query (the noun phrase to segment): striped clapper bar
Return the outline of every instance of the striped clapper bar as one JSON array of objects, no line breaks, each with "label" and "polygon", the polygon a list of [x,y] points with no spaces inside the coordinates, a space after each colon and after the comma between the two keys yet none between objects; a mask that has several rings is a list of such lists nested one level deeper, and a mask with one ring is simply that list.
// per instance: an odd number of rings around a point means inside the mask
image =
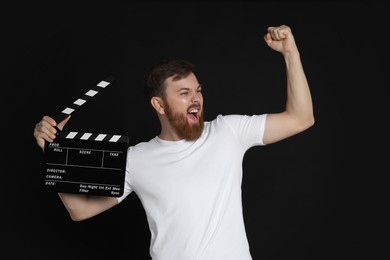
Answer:
[{"label": "striped clapper bar", "polygon": [[52,143],[46,142],[45,147],[45,173],[44,183],[48,188],[58,192],[117,197],[123,195],[127,151],[129,140],[128,136],[118,135],[98,134],[61,131],[55,140]]},{"label": "striped clapper bar", "polygon": [[54,119],[57,123],[59,123],[65,119],[66,117],[70,115],[79,108],[86,103],[86,102],[94,97],[101,91],[111,84],[115,79],[116,78],[112,76],[108,76],[108,77],[101,81],[94,87],[89,90],[81,97],[76,100],[70,105],[61,111],[61,113],[57,115]]}]

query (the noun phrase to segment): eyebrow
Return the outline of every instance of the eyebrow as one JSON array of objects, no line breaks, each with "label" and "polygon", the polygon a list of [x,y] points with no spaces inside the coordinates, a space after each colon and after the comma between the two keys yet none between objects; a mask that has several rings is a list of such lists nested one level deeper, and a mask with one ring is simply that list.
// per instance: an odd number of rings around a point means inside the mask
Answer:
[{"label": "eyebrow", "polygon": [[[191,88],[183,87],[181,88],[179,88],[178,91],[189,91],[190,89]],[[202,88],[202,86],[200,83],[197,88],[197,89]]]}]

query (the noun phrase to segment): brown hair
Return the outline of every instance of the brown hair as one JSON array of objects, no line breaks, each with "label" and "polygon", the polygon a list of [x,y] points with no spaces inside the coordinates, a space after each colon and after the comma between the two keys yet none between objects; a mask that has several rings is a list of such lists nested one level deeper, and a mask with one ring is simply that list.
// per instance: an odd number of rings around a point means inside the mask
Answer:
[{"label": "brown hair", "polygon": [[186,60],[180,59],[173,59],[164,61],[153,66],[147,73],[145,77],[144,84],[144,95],[148,102],[152,97],[156,96],[164,98],[165,94],[165,87],[164,83],[165,79],[174,76],[173,80],[179,80],[189,75],[195,69],[194,65],[190,62]]}]

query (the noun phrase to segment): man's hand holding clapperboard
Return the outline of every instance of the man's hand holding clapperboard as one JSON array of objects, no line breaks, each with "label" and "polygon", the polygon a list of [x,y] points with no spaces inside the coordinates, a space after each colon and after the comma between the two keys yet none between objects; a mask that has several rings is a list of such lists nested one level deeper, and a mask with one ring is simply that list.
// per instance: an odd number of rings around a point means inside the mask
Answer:
[{"label": "man's hand holding clapperboard", "polygon": [[[117,197],[123,195],[127,151],[129,144],[129,140],[128,136],[97,133],[91,133],[68,131],[62,131],[57,127],[57,138],[51,143],[45,141],[44,164],[44,185],[48,188],[56,192]],[[54,118],[57,123],[61,122],[90,99],[113,82],[115,77],[110,76],[96,85],[59,114]]]}]

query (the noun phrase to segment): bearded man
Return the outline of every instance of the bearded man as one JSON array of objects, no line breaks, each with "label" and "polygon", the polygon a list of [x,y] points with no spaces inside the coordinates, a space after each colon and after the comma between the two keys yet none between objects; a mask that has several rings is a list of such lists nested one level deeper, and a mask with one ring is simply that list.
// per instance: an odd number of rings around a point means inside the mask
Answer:
[{"label": "bearded man", "polygon": [[[252,259],[244,225],[241,196],[242,164],[245,152],[251,147],[271,144],[304,131],[314,124],[313,107],[309,88],[301,62],[299,53],[290,27],[283,25],[276,27],[269,27],[264,39],[268,46],[283,55],[286,64],[287,86],[287,99],[284,111],[277,113],[246,115],[219,115],[211,121],[203,122],[203,104],[202,87],[194,73],[194,67],[190,62],[183,60],[171,60],[155,65],[149,72],[145,80],[145,93],[156,113],[161,124],[161,132],[151,140],[128,147],[124,195],[118,198],[59,193],[62,200],[73,221],[79,221],[89,218],[109,209],[116,205],[133,192],[139,197],[145,210],[151,234],[150,255],[153,260],[248,260]],[[44,141],[51,142],[56,138],[56,127],[62,129],[70,117],[57,125],[51,117],[45,116],[34,128],[34,135],[39,146],[44,150]]]}]

